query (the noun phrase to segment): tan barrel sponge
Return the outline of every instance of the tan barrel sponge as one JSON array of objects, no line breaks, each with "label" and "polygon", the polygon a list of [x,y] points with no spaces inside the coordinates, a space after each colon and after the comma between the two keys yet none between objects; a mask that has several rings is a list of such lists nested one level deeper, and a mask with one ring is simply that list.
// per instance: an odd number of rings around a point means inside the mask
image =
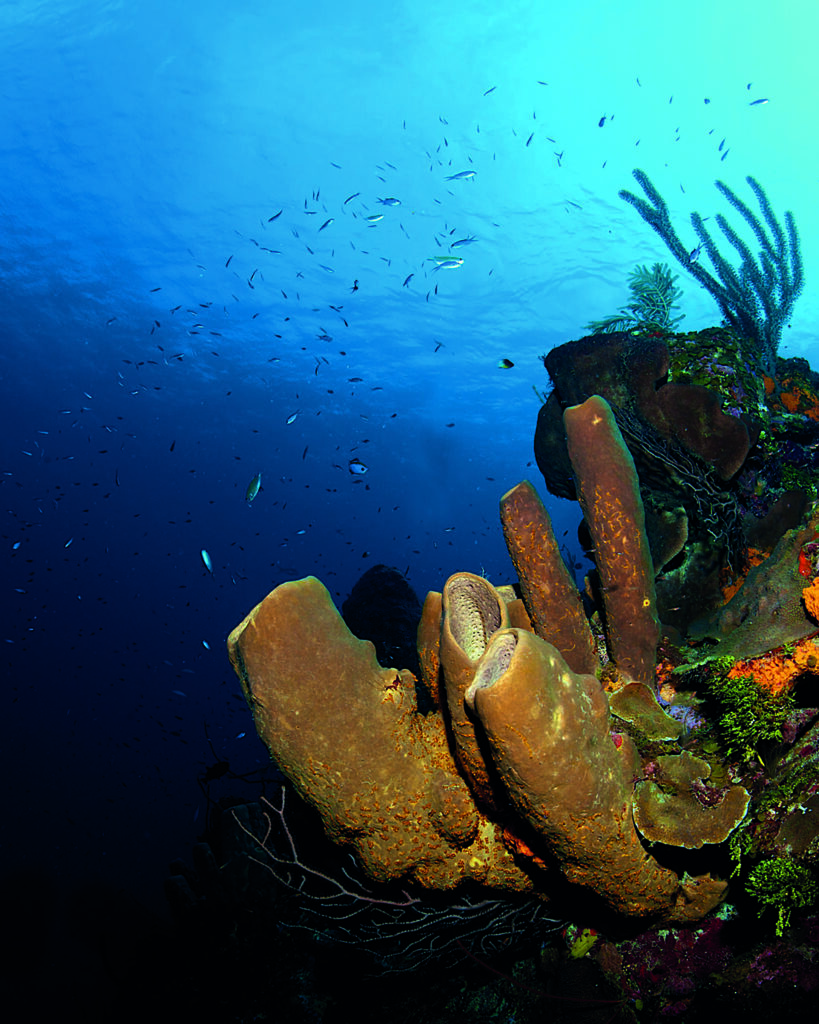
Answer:
[{"label": "tan barrel sponge", "polygon": [[504,494],[500,502],[500,515],[505,541],[518,577],[522,597],[534,632],[557,648],[574,672],[595,673],[600,666],[596,643],[588,623],[580,595],[562,557],[548,513],[532,484],[526,479]]},{"label": "tan barrel sponge", "polygon": [[605,611],[605,628],[609,655],[622,674],[629,678],[653,686],[660,625],[657,617],[653,566],[645,528],[645,515],[633,459],[624,441],[611,408],[604,398],[594,395],[581,404],[567,408],[564,413],[569,455],[578,485],[579,499],[595,548],[594,557],[600,579]]},{"label": "tan barrel sponge", "polygon": [[497,805],[492,782],[472,717],[467,713],[464,696],[473,679],[478,662],[483,655],[492,636],[498,629],[510,627],[508,606],[489,580],[471,573],[455,573],[446,581],[442,594],[442,619],[440,649],[440,661],[446,700],[446,707],[456,760],[474,793],[485,808],[494,809]]},{"label": "tan barrel sponge", "polygon": [[[638,771],[638,754],[629,736],[610,733],[608,700],[595,676],[573,673],[556,649],[535,635],[515,628],[498,631],[491,640],[464,698],[484,729],[496,770],[518,815],[542,837],[567,879],[593,891],[617,912],[637,916],[658,914],[673,917],[690,900],[675,872],[661,866],[644,848],[632,820],[633,781]],[[722,887],[715,894],[708,890],[705,905],[695,912],[704,913],[719,901]]]},{"label": "tan barrel sponge", "polygon": [[430,888],[447,889],[467,879],[505,891],[527,891],[533,886],[528,875],[517,866],[502,841],[502,829],[480,813],[452,758],[441,714],[418,714],[413,674],[378,665],[373,644],[353,637],[338,613],[326,588],[313,576],[277,586],[229,635],[228,652],[254,716],[256,728],[275,762],[303,798],[318,810],[329,838],[354,849],[365,871],[378,882],[402,877]]}]

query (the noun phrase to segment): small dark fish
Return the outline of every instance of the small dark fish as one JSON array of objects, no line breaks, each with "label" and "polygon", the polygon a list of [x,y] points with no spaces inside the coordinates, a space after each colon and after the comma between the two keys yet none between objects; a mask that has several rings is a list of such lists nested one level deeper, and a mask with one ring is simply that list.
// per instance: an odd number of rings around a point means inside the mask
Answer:
[{"label": "small dark fish", "polygon": [[515,364],[507,358],[501,358],[498,363],[498,368],[505,369],[513,368]]},{"label": "small dark fish", "polygon": [[356,192],[345,199],[343,205],[345,205],[361,194],[360,192]]},{"label": "small dark fish", "polygon": [[282,209],[275,214],[269,218],[267,222],[269,223],[275,220],[279,217],[280,217],[283,211]]},{"label": "small dark fish", "polygon": [[355,291],[359,290],[359,284],[358,279],[355,279],[353,285],[351,289],[351,292],[355,292]]},{"label": "small dark fish", "polygon": [[414,276],[414,273],[411,273],[404,279],[402,287],[406,287],[410,284],[409,283]]},{"label": "small dark fish", "polygon": [[498,87],[496,86],[492,86],[483,93],[484,96],[486,96],[493,92]]},{"label": "small dark fish", "polygon": [[729,149],[726,149],[722,156],[721,157],[721,162],[724,161],[730,151]]},{"label": "small dark fish", "polygon": [[533,139],[534,135],[534,132],[532,132],[526,141],[525,146],[528,147]]},{"label": "small dark fish", "polygon": [[750,102],[749,105],[752,106],[766,104],[770,101],[766,98],[761,98]]},{"label": "small dark fish", "polygon": [[599,119],[598,123],[598,127],[603,127],[606,121],[606,116],[604,115]]},{"label": "small dark fish", "polygon": [[225,263],[225,267],[228,268],[233,258],[232,254],[231,257],[230,255]]},{"label": "small dark fish", "polygon": [[169,446],[169,451],[172,452],[174,451],[176,442],[175,439],[171,442],[170,448]]},{"label": "small dark fish", "polygon": [[727,139],[723,138],[720,143],[718,147],[718,151],[721,152],[723,149],[726,140]]},{"label": "small dark fish", "polygon": [[322,231],[334,222],[334,218],[330,217],[324,222],[318,230]]},{"label": "small dark fish", "polygon": [[377,198],[377,203],[387,206],[396,206],[401,205],[401,201],[394,197],[389,197],[385,198]]},{"label": "small dark fish", "polygon": [[[159,291],[161,290],[161,286],[150,289],[150,293],[154,293]],[[768,102],[766,101],[754,101],[757,102]]]}]

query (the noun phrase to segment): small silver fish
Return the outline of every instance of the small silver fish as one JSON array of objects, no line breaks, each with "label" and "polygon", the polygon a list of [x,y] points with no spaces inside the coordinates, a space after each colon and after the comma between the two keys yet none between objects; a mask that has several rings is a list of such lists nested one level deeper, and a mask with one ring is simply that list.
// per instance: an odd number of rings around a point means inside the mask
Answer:
[{"label": "small silver fish", "polygon": [[208,552],[204,549],[201,549],[200,554],[203,563],[207,571],[212,574],[213,571],[212,562]]},{"label": "small silver fish", "polygon": [[296,419],[299,414],[298,411],[292,414],[288,417],[286,421],[286,425],[292,424]]},{"label": "small silver fish", "polygon": [[249,483],[246,490],[245,499],[248,504],[251,504],[260,491],[262,473],[258,472]]},{"label": "small silver fish", "polygon": [[457,180],[467,180],[475,177],[477,171],[471,170],[464,170],[452,175],[448,176],[444,179],[450,181]]},{"label": "small silver fish", "polygon": [[436,267],[433,268],[433,272],[443,269],[453,269],[461,267],[464,261],[462,258],[451,258],[453,259],[448,259],[438,262]]}]

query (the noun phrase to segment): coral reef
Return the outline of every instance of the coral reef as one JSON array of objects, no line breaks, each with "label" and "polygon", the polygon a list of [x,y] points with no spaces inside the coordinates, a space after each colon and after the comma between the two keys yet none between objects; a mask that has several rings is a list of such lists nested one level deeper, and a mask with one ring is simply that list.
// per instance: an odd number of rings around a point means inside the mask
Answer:
[{"label": "coral reef", "polygon": [[[564,414],[570,454],[597,557],[607,663],[604,674],[587,625],[581,624],[579,596],[560,566],[547,513],[526,481],[501,498],[501,519],[519,575],[523,602],[472,573],[457,573],[425,601],[418,633],[420,680],[405,670],[384,669],[375,660],[373,646],[352,636],[334,609],[326,590],[313,578],[280,585],[231,633],[227,647],[262,736],[275,762],[303,798],[318,809],[329,837],[353,848],[363,870],[375,881],[397,880],[443,890],[468,882],[496,892],[535,891],[546,897],[562,888],[559,876],[617,913],[682,921],[699,919],[722,899],[727,884],[708,875],[681,876],[645,851],[633,813],[635,781],[642,778],[644,754],[665,754],[664,771],[678,780],[673,816],[688,815],[685,835],[664,834],[664,842],[682,847],[722,842],[744,812],[742,786],[713,788],[702,769],[687,779],[675,742],[681,727],[658,704],[653,685],[659,625],[654,608],[653,573],[635,468],[608,402],[596,395]],[[573,671],[551,640],[556,639],[581,671]],[[527,549],[537,537],[548,541],[538,557]],[[433,706],[425,715],[418,710],[419,689]],[[578,645],[569,637],[575,627],[582,639]]]},{"label": "coral reef", "polygon": [[[608,986],[667,1015],[686,1011],[699,988],[724,971],[741,971],[745,986],[792,976],[811,986],[815,965],[800,943],[732,950],[722,921],[740,914],[780,942],[811,925],[819,857],[819,629],[819,511],[816,506],[819,380],[797,361],[778,361],[776,376],[760,374],[755,343],[725,327],[691,334],[609,333],[559,346],[544,359],[555,387],[537,419],[536,456],[552,491],[581,503],[585,543],[594,563],[580,594],[561,556],[548,514],[530,481],[513,486],[500,500],[501,525],[517,579],[514,589],[462,571],[427,596],[417,622],[416,651],[407,649],[408,622],[419,608],[393,571],[384,571],[384,591],[397,596],[403,666],[387,632],[362,625],[392,664],[382,668],[372,643],[357,639],[342,621],[324,587],[312,577],[278,586],[229,636],[228,650],[260,734],[288,785],[319,814],[326,838],[353,853],[352,866],[316,870],[297,851],[282,809],[234,819],[255,859],[281,884],[307,896],[326,885],[353,922],[379,920],[389,944],[409,925],[422,958],[427,925],[443,935],[468,935],[479,920],[553,923],[571,907],[578,927],[566,931],[569,962],[592,963]],[[649,932],[623,940],[626,919],[650,922]],[[377,603],[382,576],[374,574],[366,604]],[[336,925],[342,942],[352,941],[353,925]],[[670,983],[664,962],[677,964],[680,977]]]},{"label": "coral reef", "polygon": [[[694,623],[707,630],[706,616],[719,614],[749,570],[769,554],[786,531],[800,528],[819,483],[819,426],[810,415],[814,394],[819,408],[819,384],[802,360],[779,361],[777,379],[761,374],[749,342],[728,329],[713,328],[689,334],[607,334],[588,337],[556,347],[543,360],[554,387],[539,412],[535,437],[535,458],[552,494],[576,500],[578,494],[563,427],[563,411],[596,393],[607,399],[636,466],[655,575],[657,611],[662,622],[686,636]],[[788,413],[784,403],[806,406],[801,412]]]}]

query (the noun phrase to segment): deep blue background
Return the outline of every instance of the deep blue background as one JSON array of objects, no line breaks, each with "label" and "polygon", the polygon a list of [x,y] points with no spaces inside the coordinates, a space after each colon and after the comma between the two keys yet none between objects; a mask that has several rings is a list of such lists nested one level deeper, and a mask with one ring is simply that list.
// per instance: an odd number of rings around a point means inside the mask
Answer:
[{"label": "deep blue background", "polygon": [[[814,43],[818,17],[813,3],[688,3],[680,11],[641,2],[549,10],[546,4],[396,3],[387,18],[376,3],[275,5],[259,2],[56,2],[0,6],[0,275],[3,285],[2,562],[4,870],[33,869],[63,892],[87,878],[112,881],[160,907],[167,860],[186,855],[202,824],[205,805],[196,778],[216,756],[241,773],[266,761],[226,657],[225,635],[275,584],[315,573],[340,602],[363,570],[380,561],[405,570],[421,598],[457,570],[484,572],[499,583],[512,577],[496,515],[500,494],[528,475],[543,489],[530,454],[540,388],[547,384],[539,356],[626,302],[629,270],[667,256],[661,242],[616,195],[642,166],[666,196],[684,234],[689,213],[725,209],[712,183],[720,176],[742,195],[749,172],[763,183],[776,210],[792,209],[801,230],[808,286],[784,339],[783,354],[813,356],[819,312],[813,281],[817,241]],[[714,305],[693,281],[680,279],[690,329],[719,322]],[[558,530],[572,543],[577,513],[567,502],[551,502]],[[461,267],[436,270],[432,256],[463,256]],[[244,489],[259,470],[263,489],[250,507]],[[369,467],[363,476],[348,471],[354,457]],[[211,577],[199,557],[204,547],[214,561]],[[446,180],[465,169],[474,179]]]}]

